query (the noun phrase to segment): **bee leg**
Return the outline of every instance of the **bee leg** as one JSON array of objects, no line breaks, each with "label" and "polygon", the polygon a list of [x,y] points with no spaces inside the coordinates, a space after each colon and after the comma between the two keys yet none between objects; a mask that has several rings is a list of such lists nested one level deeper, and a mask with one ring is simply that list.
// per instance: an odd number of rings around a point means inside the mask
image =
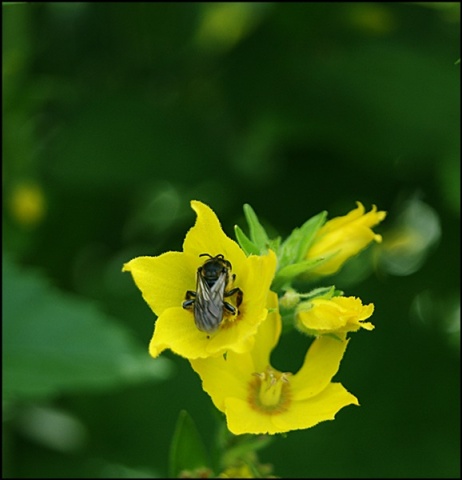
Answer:
[{"label": "bee leg", "polygon": [[185,300],[182,305],[183,308],[186,309],[191,308],[193,305],[195,301],[194,299],[188,299],[190,300]]},{"label": "bee leg", "polygon": [[187,290],[185,300],[182,305],[182,307],[186,309],[191,308],[195,301],[195,297],[197,296],[196,292]]},{"label": "bee leg", "polygon": [[223,302],[223,308],[233,315],[235,315],[237,310],[234,306],[227,302]]},{"label": "bee leg", "polygon": [[236,304],[238,308],[242,302],[243,294],[242,290],[238,287],[237,287],[235,288],[234,288],[224,294],[224,297],[228,297],[233,295],[236,294]]},{"label": "bee leg", "polygon": [[223,302],[224,306],[225,309],[229,312],[234,315],[238,315],[239,313],[238,307],[241,305],[242,301],[243,294],[242,290],[238,287],[235,287],[229,291],[224,293],[224,297],[229,297],[236,294],[236,307],[227,302]]},{"label": "bee leg", "polygon": [[238,289],[236,297],[236,304],[238,308],[241,305],[243,297],[243,292],[239,289]]}]

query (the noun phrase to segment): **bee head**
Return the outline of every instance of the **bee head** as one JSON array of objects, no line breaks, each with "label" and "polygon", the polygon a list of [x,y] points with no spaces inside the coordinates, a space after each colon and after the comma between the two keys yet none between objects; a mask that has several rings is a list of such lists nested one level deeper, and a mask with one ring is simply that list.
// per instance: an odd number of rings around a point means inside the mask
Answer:
[{"label": "bee head", "polygon": [[199,257],[206,256],[211,257],[204,262],[204,263],[198,270],[203,277],[208,280],[212,280],[217,279],[220,274],[227,274],[232,267],[230,262],[224,258],[223,254],[219,254],[214,257],[207,253],[203,253]]}]

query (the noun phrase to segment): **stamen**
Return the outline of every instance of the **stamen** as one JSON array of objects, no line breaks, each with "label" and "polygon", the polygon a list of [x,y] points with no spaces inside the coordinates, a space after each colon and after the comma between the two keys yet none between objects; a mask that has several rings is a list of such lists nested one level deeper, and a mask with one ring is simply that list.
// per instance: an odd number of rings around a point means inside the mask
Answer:
[{"label": "stamen", "polygon": [[287,410],[290,404],[291,396],[289,377],[292,373],[283,373],[273,370],[269,365],[264,372],[256,372],[252,374],[254,379],[249,382],[249,391],[248,400],[252,408],[263,413],[273,414],[281,413]]}]

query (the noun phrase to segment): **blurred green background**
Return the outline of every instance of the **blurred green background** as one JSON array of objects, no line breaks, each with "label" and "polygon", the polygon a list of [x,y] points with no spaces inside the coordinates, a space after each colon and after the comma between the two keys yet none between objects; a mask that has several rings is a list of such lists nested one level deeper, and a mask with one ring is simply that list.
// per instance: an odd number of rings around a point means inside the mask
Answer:
[{"label": "blurred green background", "polygon": [[[336,378],[360,400],[361,407],[341,410],[336,420],[281,437],[260,453],[261,461],[273,464],[275,476],[383,478],[418,477],[460,477],[460,88],[459,77],[460,7],[458,3],[217,3],[41,3],[3,4],[3,477],[97,477],[140,478],[167,475],[169,446],[180,409],[189,411],[208,447],[212,446],[217,419],[213,405],[186,361],[169,353],[153,361],[147,351],[155,318],[121,264],[136,256],[181,249],[184,235],[196,220],[188,201],[198,199],[212,206],[230,237],[235,223],[245,228],[242,205],[250,202],[269,231],[284,237],[310,217],[325,209],[331,218],[352,211],[357,200],[389,212],[386,220],[376,229],[385,239],[348,263],[339,275],[324,281],[375,305],[374,331],[356,333]],[[279,352],[279,369],[298,368],[292,355],[307,339],[288,334]]]}]

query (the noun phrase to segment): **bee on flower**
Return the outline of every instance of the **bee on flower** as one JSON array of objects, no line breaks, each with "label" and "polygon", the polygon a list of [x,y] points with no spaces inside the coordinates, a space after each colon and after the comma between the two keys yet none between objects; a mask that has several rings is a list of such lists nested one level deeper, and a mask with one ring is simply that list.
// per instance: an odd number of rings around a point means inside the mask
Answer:
[{"label": "bee on flower", "polygon": [[135,258],[124,265],[123,271],[129,271],[150,308],[158,316],[149,348],[150,354],[155,358],[166,349],[170,349],[177,354],[187,358],[202,358],[219,355],[231,351],[241,353],[247,351],[253,346],[255,334],[260,324],[267,316],[266,300],[276,267],[276,255],[270,249],[266,255],[246,255],[236,242],[226,236],[215,213],[202,202],[192,200],[191,205],[197,216],[196,224],[186,234],[182,252],[167,252],[155,257],[143,256]]}]

